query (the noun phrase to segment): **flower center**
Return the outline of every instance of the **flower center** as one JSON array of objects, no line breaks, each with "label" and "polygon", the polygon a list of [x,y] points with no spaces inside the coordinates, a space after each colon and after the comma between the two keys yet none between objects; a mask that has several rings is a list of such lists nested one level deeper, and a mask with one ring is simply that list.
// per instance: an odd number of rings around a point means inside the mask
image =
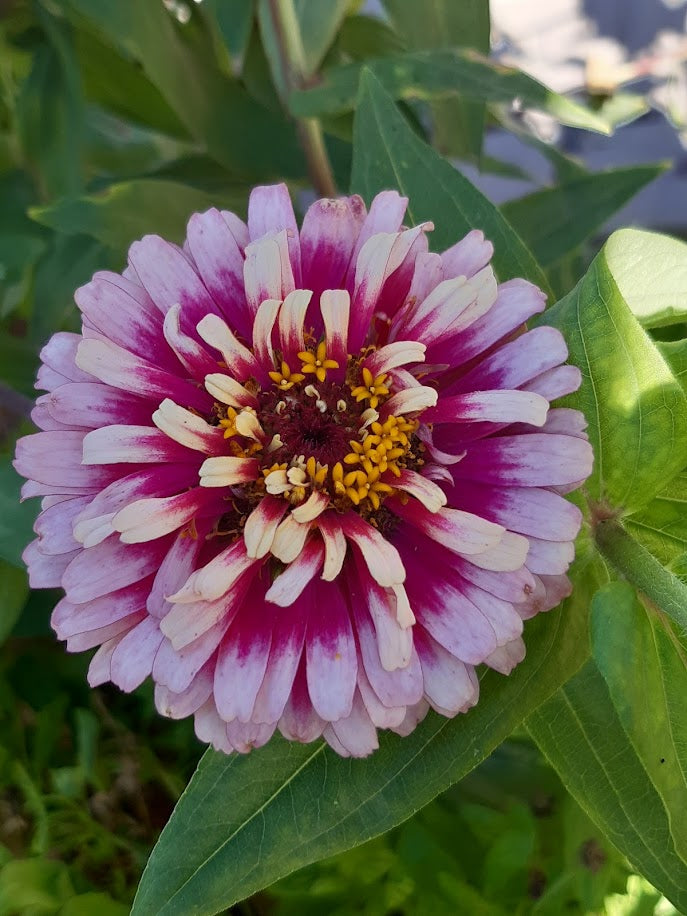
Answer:
[{"label": "flower center", "polygon": [[215,406],[215,421],[224,431],[232,456],[257,460],[259,471],[254,483],[243,490],[247,495],[253,491],[256,500],[266,493],[283,498],[295,507],[307,501],[325,501],[341,511],[354,507],[367,517],[380,508],[384,499],[394,491],[394,481],[407,468],[415,469],[423,464],[423,447],[415,435],[419,424],[417,420],[395,415],[386,406],[395,391],[392,371],[375,375],[362,363],[372,351],[371,347],[357,357],[349,356],[345,367],[327,355],[325,342],[320,343],[298,353],[298,363],[275,357],[276,368],[269,372],[270,387],[261,387],[252,381],[245,382],[257,405],[235,408],[219,402]]}]

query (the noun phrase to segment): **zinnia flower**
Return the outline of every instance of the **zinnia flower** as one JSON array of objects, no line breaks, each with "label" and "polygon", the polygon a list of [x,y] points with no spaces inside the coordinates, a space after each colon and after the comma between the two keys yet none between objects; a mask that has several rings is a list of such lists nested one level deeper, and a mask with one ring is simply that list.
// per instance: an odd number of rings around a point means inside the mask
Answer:
[{"label": "zinnia flower", "polygon": [[359,196],[313,203],[299,231],[285,186],[255,188],[245,224],[232,213],[211,210],[191,217],[183,249],[152,235],[132,244],[124,274],[101,272],[75,294],[83,319],[82,334],[56,333],[43,350],[34,420],[42,431],[18,441],[16,467],[27,479],[23,495],[43,497],[36,539],[24,552],[33,587],[62,587],[66,594],[53,611],[52,624],[71,652],[98,647],[88,671],[92,686],[109,680],[128,692],[152,675],[159,712],[177,718],[193,714],[199,738],[226,752],[260,746],[278,729],[287,738],[309,743],[321,735],[340,755],[366,755],[376,747],[378,727],[408,734],[431,707],[449,717],[477,702],[479,663],[506,674],[524,657],[523,620],[558,604],[571,588],[566,576],[581,513],[562,496],[589,475],[593,458],[580,412],[548,406],[580,385],[559,331],[545,326],[526,331],[523,322],[544,308],[543,292],[520,278],[498,285],[489,263],[493,248],[477,230],[440,255],[427,250],[432,223],[401,229],[407,201],[392,190],[377,195],[368,213]]}]

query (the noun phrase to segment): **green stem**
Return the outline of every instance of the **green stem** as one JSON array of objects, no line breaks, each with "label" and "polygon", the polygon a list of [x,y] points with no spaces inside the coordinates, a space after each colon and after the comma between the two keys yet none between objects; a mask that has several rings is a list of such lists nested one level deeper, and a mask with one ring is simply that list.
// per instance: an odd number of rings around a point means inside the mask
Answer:
[{"label": "green stem", "polygon": [[607,561],[653,603],[678,625],[682,635],[687,634],[687,585],[666,568],[650,553],[628,533],[618,521],[611,519],[599,521],[596,527],[595,537],[598,548]]},{"label": "green stem", "polygon": [[[280,53],[280,63],[287,95],[293,90],[303,88],[306,76],[306,64],[300,29],[294,6],[293,0],[269,0],[269,9]],[[305,154],[311,181],[318,194],[325,197],[336,197],[337,191],[324,141],[324,137],[319,121],[312,118],[295,118],[299,138]]]}]

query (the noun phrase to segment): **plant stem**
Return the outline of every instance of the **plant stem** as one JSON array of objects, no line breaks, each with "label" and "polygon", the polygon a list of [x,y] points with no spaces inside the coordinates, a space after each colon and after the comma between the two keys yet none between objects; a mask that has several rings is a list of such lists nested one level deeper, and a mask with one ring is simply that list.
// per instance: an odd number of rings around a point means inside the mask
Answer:
[{"label": "plant stem", "polygon": [[606,560],[653,603],[678,625],[682,635],[687,634],[687,585],[667,569],[614,519],[607,519],[598,522],[595,533],[597,546]]},{"label": "plant stem", "polygon": [[[280,54],[280,62],[287,95],[293,90],[303,88],[306,76],[306,63],[299,25],[292,0],[269,0],[269,9]],[[319,121],[312,118],[295,118],[299,138],[305,154],[311,181],[318,194],[325,197],[333,197],[337,195],[337,191],[324,141],[324,137]]]}]

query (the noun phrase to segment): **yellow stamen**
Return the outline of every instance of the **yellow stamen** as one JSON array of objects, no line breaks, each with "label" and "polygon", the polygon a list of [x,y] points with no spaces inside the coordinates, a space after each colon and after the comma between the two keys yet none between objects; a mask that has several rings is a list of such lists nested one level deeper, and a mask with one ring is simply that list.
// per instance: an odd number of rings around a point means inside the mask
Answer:
[{"label": "yellow stamen", "polygon": [[271,380],[277,385],[280,390],[287,390],[293,387],[295,383],[303,381],[305,377],[302,373],[292,373],[287,362],[283,360],[281,362],[281,371],[270,371],[268,374]]}]

